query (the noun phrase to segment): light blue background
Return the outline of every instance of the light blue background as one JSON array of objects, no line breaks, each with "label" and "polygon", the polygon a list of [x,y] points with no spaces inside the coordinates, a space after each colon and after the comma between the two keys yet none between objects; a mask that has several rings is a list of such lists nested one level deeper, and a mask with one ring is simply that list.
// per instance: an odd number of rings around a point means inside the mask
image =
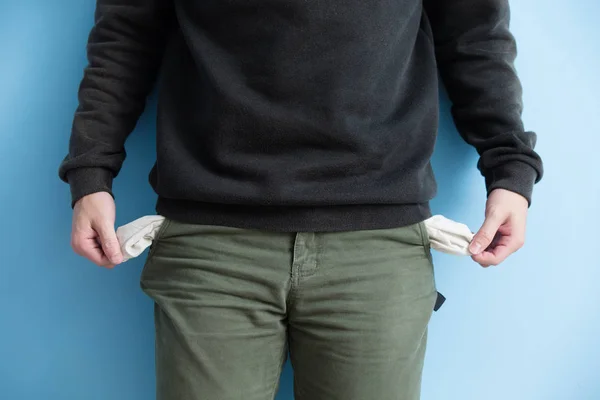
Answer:
[{"label": "light blue background", "polygon": [[[438,287],[449,299],[442,309],[433,316],[423,386],[423,400],[600,400],[600,312],[598,234],[600,197],[599,193],[600,35],[598,20],[600,5],[596,0],[560,1],[514,0],[513,5],[513,30],[519,41],[520,53],[517,64],[525,88],[525,126],[539,133],[538,149],[546,163],[546,178],[535,190],[526,247],[501,267],[483,270],[467,259],[435,254]],[[57,179],[57,167],[66,151],[78,85],[85,62],[85,44],[92,21],[93,0],[0,0],[0,198],[3,227],[0,233],[0,400],[146,400],[154,397],[152,303],[139,291],[138,280],[143,259],[134,260],[113,271],[99,269],[72,253],[69,244],[71,213],[67,186]],[[441,187],[433,210],[478,228],[483,219],[484,199],[483,182],[475,168],[476,153],[461,141],[451,122],[444,99],[441,132],[433,163]],[[128,142],[128,160],[115,184],[119,224],[152,212],[155,197],[146,180],[154,155],[153,110],[149,110]],[[291,399],[291,375],[289,366],[284,373],[279,399]]]}]

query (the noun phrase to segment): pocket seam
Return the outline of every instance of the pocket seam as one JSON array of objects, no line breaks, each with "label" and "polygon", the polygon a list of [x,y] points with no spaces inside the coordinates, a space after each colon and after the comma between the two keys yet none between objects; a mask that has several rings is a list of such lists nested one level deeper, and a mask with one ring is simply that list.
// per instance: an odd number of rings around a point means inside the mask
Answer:
[{"label": "pocket seam", "polygon": [[166,218],[165,218],[157,233],[154,238],[146,260],[146,263],[148,263],[155,253],[158,246],[160,240],[164,235],[164,233],[170,224],[171,220]]},{"label": "pocket seam", "polygon": [[431,263],[433,266],[433,261],[431,251],[431,243],[426,229],[425,222],[421,222],[417,225],[419,225],[420,232],[425,254],[428,259]]}]

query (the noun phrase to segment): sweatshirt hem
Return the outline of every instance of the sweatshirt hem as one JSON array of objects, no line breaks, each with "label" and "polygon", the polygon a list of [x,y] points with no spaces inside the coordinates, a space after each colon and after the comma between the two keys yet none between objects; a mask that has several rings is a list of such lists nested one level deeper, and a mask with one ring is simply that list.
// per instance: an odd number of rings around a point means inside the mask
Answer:
[{"label": "sweatshirt hem", "polygon": [[401,227],[419,223],[431,216],[429,202],[412,204],[378,205],[346,205],[324,206],[283,206],[237,205],[219,204],[182,200],[170,199],[159,196],[156,205],[156,212],[164,217],[185,223],[233,227],[237,228],[263,230],[279,232],[330,232],[387,229]]}]

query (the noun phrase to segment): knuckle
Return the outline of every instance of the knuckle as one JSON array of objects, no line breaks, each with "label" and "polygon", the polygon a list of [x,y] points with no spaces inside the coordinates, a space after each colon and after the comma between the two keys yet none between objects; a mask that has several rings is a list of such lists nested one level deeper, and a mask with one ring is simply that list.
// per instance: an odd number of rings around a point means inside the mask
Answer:
[{"label": "knuckle", "polygon": [[80,255],[93,262],[94,263],[96,263],[98,258],[95,252],[89,249],[83,249],[80,253]]},{"label": "knuckle", "polygon": [[501,264],[506,260],[509,255],[507,254],[496,258],[494,261],[494,266],[497,266]]},{"label": "knuckle", "polygon": [[480,239],[484,240],[484,241],[489,243],[490,242],[493,240],[493,234],[486,230],[482,230],[479,235]]},{"label": "knuckle", "polygon": [[81,237],[77,235],[75,235],[71,237],[71,239],[70,244],[73,249],[77,251],[81,251],[83,247],[83,241]]},{"label": "knuckle", "polygon": [[117,252],[115,248],[108,248],[104,249],[104,255],[109,258],[110,258],[117,255]]},{"label": "knuckle", "polygon": [[102,244],[103,248],[110,250],[114,250],[118,246],[118,242],[114,239],[113,238],[109,238],[102,241]]}]

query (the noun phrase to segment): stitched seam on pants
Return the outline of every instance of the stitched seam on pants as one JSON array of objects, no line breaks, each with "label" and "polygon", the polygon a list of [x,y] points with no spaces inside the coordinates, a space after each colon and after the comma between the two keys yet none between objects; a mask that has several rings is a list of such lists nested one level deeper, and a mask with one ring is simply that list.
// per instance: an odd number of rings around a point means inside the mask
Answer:
[{"label": "stitched seam on pants", "polygon": [[292,306],[296,297],[296,293],[298,289],[299,283],[299,266],[296,260],[296,257],[298,253],[298,241],[299,233],[296,233],[294,237],[294,242],[292,258],[292,262],[290,274],[290,279],[291,283],[287,298],[288,306]]},{"label": "stitched seam on pants", "polygon": [[140,276],[140,282],[143,288],[143,285],[144,278],[148,271],[149,265],[150,265],[157,250],[157,248],[160,244],[161,240],[160,239],[164,236],[165,232],[171,223],[170,219],[165,218],[162,224],[157,232],[153,241],[153,245],[149,250],[148,255],[144,263]]},{"label": "stitched seam on pants", "polygon": [[321,255],[323,246],[322,244],[322,240],[320,240],[319,233],[315,232],[314,234],[315,236],[315,240],[316,244],[315,249],[316,252],[315,257],[315,264],[314,273],[315,275],[318,271],[318,267],[319,269]]},{"label": "stitched seam on pants", "polygon": [[147,259],[148,262],[153,256],[154,255],[161,239],[169,225],[170,225],[171,221],[170,219],[165,218],[162,224],[156,234],[153,240],[153,244],[150,249]]},{"label": "stitched seam on pants", "polygon": [[[312,233],[313,237],[313,244],[314,244],[312,252],[307,252],[308,258],[312,264],[311,268],[306,270],[306,268],[302,270],[301,277],[306,278],[310,277],[316,274],[318,266],[319,255],[320,251],[320,243],[317,239],[317,233]],[[307,263],[304,264],[306,267]],[[308,264],[310,266],[311,264]]]},{"label": "stitched seam on pants", "polygon": [[431,253],[430,243],[428,234],[426,230],[426,228],[423,222],[418,223],[420,233],[424,248],[424,252],[427,258],[432,265],[433,265],[433,261]]},{"label": "stitched seam on pants", "polygon": [[424,247],[425,254],[430,264],[432,271],[433,286],[435,291],[437,292],[437,286],[435,276],[435,268],[431,251],[431,246],[428,233],[427,232],[426,227],[424,222],[419,223],[419,227],[422,237],[425,248]]}]

